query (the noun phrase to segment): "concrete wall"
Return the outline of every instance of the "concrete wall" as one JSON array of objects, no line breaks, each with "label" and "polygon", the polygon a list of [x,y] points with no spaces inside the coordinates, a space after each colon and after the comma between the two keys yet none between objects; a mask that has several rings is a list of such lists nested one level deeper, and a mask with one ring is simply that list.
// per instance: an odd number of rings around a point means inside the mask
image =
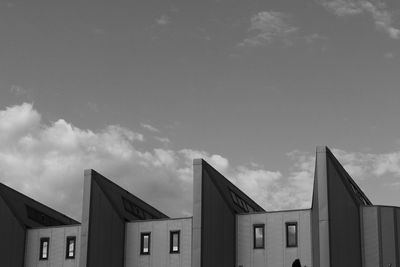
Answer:
[{"label": "concrete wall", "polygon": [[16,267],[22,267],[24,262],[24,252],[25,232],[25,228],[23,224],[19,221],[17,219],[3,200],[0,195],[0,254],[1,262],[3,266]]},{"label": "concrete wall", "polygon": [[97,182],[91,177],[99,175],[97,172],[87,171],[85,174],[84,202],[82,217],[82,241],[80,267],[123,267],[124,257],[125,229],[125,223],[111,203]]},{"label": "concrete wall", "polygon": [[[192,232],[191,234],[192,223],[192,219],[190,218],[180,219],[160,220],[137,222],[131,222],[126,224],[126,230],[125,263],[125,267],[191,267]],[[151,232],[150,249],[150,255],[140,255],[140,234],[143,232]],[[170,231],[174,231],[176,230],[180,230],[180,254],[170,254]]]},{"label": "concrete wall", "polygon": [[331,267],[340,267],[344,266],[361,267],[362,265],[360,217],[359,205],[355,199],[352,190],[346,182],[346,179],[344,171],[339,164],[335,164],[335,159],[328,153],[327,167],[328,179],[328,196],[329,202],[328,207],[329,211],[330,253],[330,257]]},{"label": "concrete wall", "polygon": [[194,177],[193,188],[193,232],[192,267],[211,267],[234,266],[236,261],[236,216],[239,212],[260,211],[264,211],[259,205],[252,200],[216,170],[203,160],[197,159],[194,160],[193,173]]},{"label": "concrete wall", "polygon": [[399,218],[400,212],[400,208],[383,206],[371,206],[367,207],[363,207],[361,211],[362,217],[363,239],[363,247],[364,267],[374,267],[378,266],[383,267],[400,267],[400,238],[399,234],[400,230]]},{"label": "concrete wall", "polygon": [[362,254],[361,222],[360,209],[364,206],[373,205],[327,147],[317,147],[316,167],[314,185],[312,209],[313,257],[313,262],[315,267],[339,267],[346,266],[361,267],[363,259]]},{"label": "concrete wall", "polygon": [[373,206],[367,207],[362,207],[362,217],[363,225],[362,223],[363,245],[363,259],[364,267],[376,267],[381,266],[380,257],[380,250],[379,231],[378,212],[378,208]]},{"label": "concrete wall", "polygon": [[[80,226],[68,226],[66,227],[56,227],[33,229],[27,230],[25,255],[25,267],[78,267],[80,248]],[[66,241],[68,236],[75,236],[76,238],[75,259],[66,259]],[[40,238],[47,237],[50,239],[49,246],[49,256],[48,260],[39,260],[40,250]]]},{"label": "concrete wall", "polygon": [[398,251],[398,248],[396,249],[396,232],[394,212],[394,208],[388,207],[379,207],[380,226],[381,238],[382,263],[382,267],[392,266],[393,267],[398,267],[396,254],[396,250]]},{"label": "concrete wall", "polygon": [[82,211],[81,250],[80,267],[124,267],[125,235],[125,225],[127,221],[139,220],[140,218],[135,215],[131,205],[127,206],[127,202],[135,206],[135,210],[139,209],[146,219],[152,218],[157,219],[168,217],[162,213],[109,180],[100,174],[93,170],[85,170],[84,186],[83,207]]},{"label": "concrete wall", "polygon": [[[299,258],[303,266],[312,267],[311,237],[311,210],[299,210],[297,211],[289,211],[275,212],[256,214],[245,214],[237,215],[237,262],[236,266],[251,267],[291,267],[294,260]],[[298,247],[286,248],[286,222],[298,222]],[[253,224],[265,224],[265,249],[253,249]]]}]

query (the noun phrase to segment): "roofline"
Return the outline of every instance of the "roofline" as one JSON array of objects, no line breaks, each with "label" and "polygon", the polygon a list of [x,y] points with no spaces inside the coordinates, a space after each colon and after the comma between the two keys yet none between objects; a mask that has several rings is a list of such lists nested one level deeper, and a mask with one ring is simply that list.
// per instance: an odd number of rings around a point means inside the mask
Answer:
[{"label": "roofline", "polygon": [[[80,222],[75,220],[61,212],[54,209],[45,204],[42,203],[20,192],[0,182],[0,186],[3,186],[5,189],[10,190],[14,193],[15,193],[24,197],[30,200],[51,210],[52,211],[57,213],[72,221],[73,224],[80,224]],[[5,199],[7,198],[3,195],[2,194],[3,199]],[[0,193],[1,195],[1,191],[0,189]],[[65,224],[68,225],[70,224]]]}]

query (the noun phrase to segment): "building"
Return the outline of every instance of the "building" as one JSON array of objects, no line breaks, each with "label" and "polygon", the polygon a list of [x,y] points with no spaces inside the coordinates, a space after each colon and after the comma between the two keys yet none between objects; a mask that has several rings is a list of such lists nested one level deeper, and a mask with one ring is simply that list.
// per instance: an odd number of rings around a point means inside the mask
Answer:
[{"label": "building", "polygon": [[84,191],[81,224],[74,220],[27,197],[4,185],[0,184],[0,248],[1,266],[12,267],[40,267],[44,266],[61,267],[231,267],[290,267],[297,258],[301,261],[302,266],[313,267],[400,267],[400,207],[374,206],[341,165],[327,147],[317,147],[312,207],[308,209],[270,212],[266,211],[201,158],[193,161],[193,216],[186,218],[170,218],[93,170],[86,170],[84,177]]}]

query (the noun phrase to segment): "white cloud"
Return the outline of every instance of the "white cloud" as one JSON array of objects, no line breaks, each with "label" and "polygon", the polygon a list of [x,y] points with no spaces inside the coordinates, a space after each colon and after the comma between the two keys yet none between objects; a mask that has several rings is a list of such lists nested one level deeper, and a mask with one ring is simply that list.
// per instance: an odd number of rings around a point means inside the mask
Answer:
[{"label": "white cloud", "polygon": [[[44,123],[40,115],[31,104],[12,106],[0,111],[0,181],[34,198],[78,219],[80,218],[83,180],[83,169],[93,168],[114,180],[129,191],[173,217],[191,213],[192,204],[192,159],[203,158],[267,210],[271,210],[310,207],[311,202],[314,166],[314,155],[296,151],[287,154],[292,163],[292,168],[286,173],[276,170],[269,170],[258,164],[251,163],[238,166],[231,165],[228,159],[223,156],[193,149],[176,150],[159,148],[138,149],[144,146],[144,136],[134,131],[118,125],[110,125],[98,131],[94,131],[81,129],[62,119],[49,123]],[[336,149],[332,151],[355,179],[364,179],[371,176],[380,177],[391,175],[400,179],[400,151],[382,154],[356,153]]]},{"label": "white cloud", "polygon": [[141,123],[141,126],[145,129],[150,131],[153,132],[159,133],[160,131],[160,130],[153,126],[149,124]]},{"label": "white cloud", "polygon": [[217,154],[213,155],[209,155],[207,152],[203,151],[196,150],[190,149],[183,149],[178,152],[183,155],[187,162],[191,162],[194,159],[198,158],[202,158],[204,159],[210,164],[222,172],[224,172],[228,169],[229,165],[229,160]]},{"label": "white cloud", "polygon": [[384,1],[378,0],[322,0],[321,2],[324,7],[331,12],[338,16],[350,16],[357,15],[365,13],[371,16],[377,29],[384,32],[388,34],[390,38],[395,39],[400,39],[400,29],[393,27],[393,14],[389,10]]},{"label": "white cloud", "polygon": [[171,21],[170,17],[166,15],[162,15],[160,18],[156,19],[156,23],[159,25],[166,25],[171,23]]},{"label": "white cloud", "polygon": [[359,1],[351,0],[326,0],[322,2],[325,7],[326,8],[330,11],[339,16],[344,16],[361,14],[363,11],[362,7],[360,5]]},{"label": "white cloud", "polygon": [[13,106],[0,111],[0,181],[40,201],[76,218],[80,218],[83,180],[83,170],[91,168],[96,170],[108,177],[117,179],[117,183],[172,216],[177,216],[191,212],[192,170],[192,156],[203,157],[222,172],[228,167],[228,160],[221,156],[207,153],[203,151],[189,150],[176,151],[160,148],[149,148],[145,150],[137,149],[143,147],[144,135],[118,125],[110,125],[98,131],[94,131],[81,129],[62,119],[56,121],[52,123],[44,123],[39,113],[33,108],[32,104],[25,104]]},{"label": "white cloud", "polygon": [[169,138],[165,137],[159,137],[158,136],[154,137],[156,140],[162,143],[167,144],[171,143],[171,140]]},{"label": "white cloud", "polygon": [[280,12],[268,11],[263,11],[265,12],[260,12],[253,16],[250,21],[251,25],[249,31],[253,33],[253,35],[243,40],[239,45],[243,47],[254,47],[263,45],[268,44],[272,42],[277,39],[282,41],[287,44],[291,43],[290,36],[298,30],[298,28],[291,25],[290,20],[288,16]]}]

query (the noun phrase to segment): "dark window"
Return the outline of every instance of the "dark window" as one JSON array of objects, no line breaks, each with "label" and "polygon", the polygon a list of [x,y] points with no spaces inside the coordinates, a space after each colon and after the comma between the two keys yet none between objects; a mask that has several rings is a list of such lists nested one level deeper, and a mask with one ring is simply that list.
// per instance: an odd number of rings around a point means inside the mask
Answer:
[{"label": "dark window", "polygon": [[140,253],[142,255],[149,255],[150,253],[150,240],[151,234],[149,233],[141,233]]},{"label": "dark window", "polygon": [[290,222],[286,223],[286,239],[287,247],[296,247],[298,246],[297,229],[297,222]]},{"label": "dark window", "polygon": [[64,225],[64,223],[34,208],[27,205],[26,204],[26,208],[27,214],[29,219],[34,221],[38,223],[43,226],[53,226]]},{"label": "dark window", "polygon": [[253,237],[254,249],[263,249],[264,247],[264,242],[265,238],[264,233],[264,224],[257,224],[253,225]]},{"label": "dark window", "polygon": [[171,231],[170,234],[170,253],[179,253],[180,251],[180,231]]},{"label": "dark window", "polygon": [[42,260],[48,260],[49,254],[49,238],[47,237],[45,237],[40,239],[40,252],[39,259]]},{"label": "dark window", "polygon": [[136,217],[141,220],[143,220],[147,218],[152,218],[152,216],[144,211],[144,210],[136,205],[131,201],[123,197],[122,196],[123,203],[125,210]]},{"label": "dark window", "polygon": [[76,237],[74,236],[68,236],[66,242],[66,259],[73,259],[75,258],[76,242]]}]

